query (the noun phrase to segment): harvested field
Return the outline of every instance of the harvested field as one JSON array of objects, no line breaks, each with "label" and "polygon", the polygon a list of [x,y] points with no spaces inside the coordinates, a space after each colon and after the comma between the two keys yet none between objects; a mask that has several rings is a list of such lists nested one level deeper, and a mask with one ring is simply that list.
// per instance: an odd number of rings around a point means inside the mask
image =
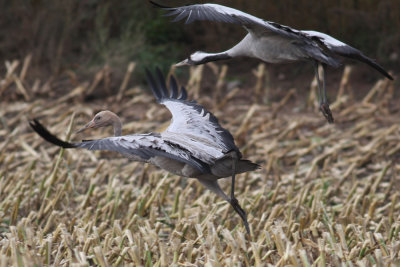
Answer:
[{"label": "harvested field", "polygon": [[[47,95],[63,85],[63,81],[27,83],[24,79],[30,63],[28,59],[19,66],[8,63],[8,72],[1,75],[0,88],[0,266],[204,266],[398,266],[400,262],[400,116],[399,93],[396,83],[381,79],[361,100],[352,98],[350,68],[345,69],[340,88],[331,91],[330,100],[336,123],[329,125],[315,107],[315,94],[311,94],[307,105],[301,91],[289,90],[277,101],[267,104],[258,103],[250,95],[256,94],[259,100],[265,97],[263,66],[254,71],[258,78],[255,88],[227,88],[224,76],[226,69],[211,64],[218,81],[213,95],[206,95],[200,88],[202,67],[192,69],[188,87],[191,97],[203,104],[219,118],[222,125],[232,132],[245,157],[260,164],[263,169],[238,176],[236,187],[237,198],[247,213],[252,235],[247,237],[241,219],[226,202],[205,189],[194,179],[181,178],[149,165],[129,161],[116,153],[94,152],[83,150],[62,150],[45,142],[29,128],[28,118],[36,117],[54,133],[64,139],[90,119],[95,112],[107,108],[119,114],[125,123],[122,134],[156,131],[167,126],[170,116],[167,109],[159,107],[152,95],[141,87],[125,87],[135,65],[130,65],[125,81],[118,81],[119,86],[110,89],[109,96],[88,102],[82,100],[108,82],[104,73],[93,76],[91,81],[79,82],[73,87],[63,88],[65,93]],[[70,137],[74,140],[104,137],[112,134],[111,129],[94,131]],[[223,189],[229,193],[230,179],[225,179]],[[311,91],[315,91],[315,81]]]}]

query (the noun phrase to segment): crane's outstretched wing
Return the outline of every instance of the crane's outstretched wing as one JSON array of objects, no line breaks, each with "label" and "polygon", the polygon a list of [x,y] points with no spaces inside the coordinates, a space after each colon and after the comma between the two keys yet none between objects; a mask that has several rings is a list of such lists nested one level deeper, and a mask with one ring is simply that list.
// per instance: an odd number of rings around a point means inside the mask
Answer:
[{"label": "crane's outstretched wing", "polygon": [[94,140],[88,140],[77,143],[70,143],[61,140],[52,134],[41,124],[35,119],[29,122],[30,126],[45,140],[55,145],[65,148],[85,148],[89,150],[95,150],[114,151],[129,156],[133,156],[137,159],[145,162],[149,161],[152,157],[159,156],[170,158],[189,165],[195,167],[203,173],[209,173],[210,171],[209,166],[205,163],[193,156],[191,152],[175,146],[172,146],[163,140],[160,135],[155,133],[112,137]]},{"label": "crane's outstretched wing", "polygon": [[157,69],[157,82],[148,70],[146,70],[147,78],[151,88],[158,102],[166,106],[170,111],[172,115],[171,125],[161,134],[164,138],[185,147],[191,147],[192,153],[203,152],[210,155],[210,157],[215,159],[224,155],[224,153],[234,150],[239,152],[230,133],[219,124],[218,120],[213,114],[209,112],[202,106],[193,101],[187,101],[187,93],[184,87],[182,86],[178,95],[178,86],[175,78],[171,75],[170,82],[170,94],[168,91],[164,77],[159,69]]},{"label": "crane's outstretched wing", "polygon": [[258,28],[259,31],[269,31],[273,33],[294,37],[300,32],[287,26],[272,22],[267,21],[233,8],[228,7],[216,4],[199,4],[176,7],[167,7],[150,0],[151,4],[170,12],[165,15],[168,16],[176,16],[173,21],[175,22],[186,18],[185,24],[187,24],[197,20],[203,20],[216,21],[237,24],[241,25],[248,30],[252,30],[254,28]]},{"label": "crane's outstretched wing", "polygon": [[329,35],[320,32],[314,31],[300,31],[308,37],[316,41],[324,46],[333,52],[344,57],[355,59],[365,63],[369,65],[377,70],[382,74],[388,78],[388,79],[393,80],[393,77],[389,74],[378,64],[372,59],[366,56],[360,51],[336,39]]}]

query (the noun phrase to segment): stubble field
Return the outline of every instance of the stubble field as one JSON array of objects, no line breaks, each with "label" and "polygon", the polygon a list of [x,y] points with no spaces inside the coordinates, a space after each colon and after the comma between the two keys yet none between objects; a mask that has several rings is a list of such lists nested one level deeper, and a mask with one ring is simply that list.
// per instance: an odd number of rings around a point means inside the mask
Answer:
[{"label": "stubble field", "polygon": [[[30,64],[26,60],[15,67],[9,64],[8,73],[1,74],[0,91],[1,100],[0,121],[0,266],[203,266],[390,266],[398,266],[400,262],[400,110],[398,88],[390,81],[380,80],[360,99],[355,99],[349,68],[345,69],[341,84],[330,97],[336,124],[328,124],[315,106],[315,93],[298,101],[300,94],[310,94],[290,89],[278,100],[265,104],[259,99],[266,99],[264,67],[255,70],[257,82],[254,88],[238,88],[225,80],[225,68],[212,65],[193,68],[187,87],[191,98],[203,104],[220,119],[220,123],[232,133],[245,158],[261,164],[261,170],[237,176],[236,195],[243,209],[247,211],[252,235],[247,236],[240,218],[226,202],[205,189],[194,179],[181,178],[146,164],[131,162],[115,153],[74,150],[64,151],[45,142],[29,128],[28,119],[35,117],[61,138],[75,140],[99,138],[112,135],[111,129],[97,130],[78,135],[70,134],[89,121],[98,110],[109,109],[120,115],[124,123],[123,134],[158,131],[167,126],[170,116],[168,110],[159,106],[152,95],[141,86],[127,87],[123,80],[105,96],[86,102],[84,98],[108,83],[105,70],[84,82],[77,82],[61,94],[49,93],[64,83],[28,82],[23,80]],[[211,66],[216,78],[215,91],[207,95],[201,89],[202,71]],[[230,177],[223,182],[224,191],[229,192]],[[126,81],[134,68],[132,64],[127,72]],[[315,92],[315,81],[309,92]]]}]

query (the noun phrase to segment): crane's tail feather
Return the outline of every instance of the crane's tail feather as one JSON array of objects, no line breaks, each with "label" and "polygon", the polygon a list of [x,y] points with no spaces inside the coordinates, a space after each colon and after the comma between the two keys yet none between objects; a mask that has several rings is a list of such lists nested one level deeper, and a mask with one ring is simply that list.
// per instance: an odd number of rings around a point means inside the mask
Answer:
[{"label": "crane's tail feather", "polygon": [[60,140],[59,138],[49,132],[37,119],[32,119],[34,120],[29,121],[29,124],[34,131],[39,134],[42,138],[51,143],[58,146],[65,148],[76,148],[77,146],[71,143]]},{"label": "crane's tail feather", "polygon": [[237,163],[236,169],[236,173],[242,173],[251,171],[262,168],[259,165],[248,160],[239,160]]}]

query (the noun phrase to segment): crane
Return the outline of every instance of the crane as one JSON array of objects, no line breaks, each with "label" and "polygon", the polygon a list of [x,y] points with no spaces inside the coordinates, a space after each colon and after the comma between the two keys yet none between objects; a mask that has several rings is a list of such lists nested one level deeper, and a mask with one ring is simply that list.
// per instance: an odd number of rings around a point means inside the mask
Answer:
[{"label": "crane", "polygon": [[[90,150],[101,150],[118,152],[132,160],[151,163],[169,172],[183,177],[196,178],[201,184],[227,201],[240,216],[247,232],[250,233],[246,212],[241,207],[235,197],[235,174],[252,171],[260,167],[259,165],[243,159],[241,153],[229,131],[222,127],[215,116],[198,103],[187,100],[187,90],[182,86],[179,90],[175,77],[171,76],[168,90],[163,74],[157,69],[156,78],[146,69],[147,78],[154,95],[159,103],[167,107],[172,115],[171,123],[165,131],[157,133],[122,135],[122,122],[116,114],[108,110],[97,113],[94,118],[77,132],[82,132],[88,129],[110,126],[114,127],[114,136],[101,139],[72,143],[61,140],[49,132],[36,118],[28,122],[35,132],[47,141],[55,145],[65,148],[84,148]],[[229,197],[219,186],[218,179],[232,176],[231,192]]]},{"label": "crane", "polygon": [[[259,59],[268,63],[285,63],[297,61],[307,61],[312,62],[318,85],[320,109],[323,114],[329,123],[333,123],[334,119],[331,112],[327,98],[326,87],[326,69],[328,65],[336,68],[341,65],[338,56],[358,60],[367,64],[374,68],[390,80],[394,78],[372,59],[366,56],[360,51],[338,40],[327,34],[315,31],[307,31],[297,30],[290,27],[273,22],[267,21],[238,10],[218,4],[199,4],[177,7],[167,7],[159,4],[153,1],[149,1],[154,5],[168,11],[167,16],[176,16],[173,21],[178,21],[186,18],[185,23],[190,23],[197,20],[206,20],[237,24],[245,28],[248,33],[242,40],[233,47],[225,51],[218,53],[208,53],[200,51],[196,51],[186,59],[176,64],[176,66],[204,64],[208,62],[245,56]],[[322,86],[318,71],[319,64],[323,68],[322,80]]]}]

